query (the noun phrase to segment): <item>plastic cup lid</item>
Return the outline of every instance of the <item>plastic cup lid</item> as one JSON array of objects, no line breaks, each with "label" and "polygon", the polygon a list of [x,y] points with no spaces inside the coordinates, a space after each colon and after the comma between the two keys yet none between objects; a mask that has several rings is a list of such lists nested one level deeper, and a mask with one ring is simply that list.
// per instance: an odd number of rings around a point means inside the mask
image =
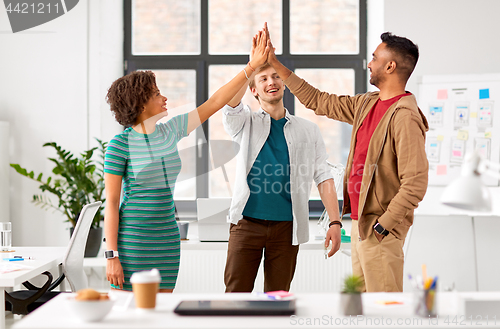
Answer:
[{"label": "plastic cup lid", "polygon": [[159,272],[158,269],[153,269],[149,271],[142,271],[133,273],[130,280],[131,283],[157,283],[161,282],[161,277]]}]

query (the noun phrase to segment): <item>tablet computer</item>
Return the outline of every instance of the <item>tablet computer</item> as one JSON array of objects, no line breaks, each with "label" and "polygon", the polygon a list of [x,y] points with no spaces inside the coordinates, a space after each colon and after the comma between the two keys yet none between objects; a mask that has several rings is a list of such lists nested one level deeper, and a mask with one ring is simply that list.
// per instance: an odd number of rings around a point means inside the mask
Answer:
[{"label": "tablet computer", "polygon": [[174,312],[181,315],[260,315],[290,315],[295,314],[295,300],[211,300],[201,300],[197,301],[181,301],[175,309]]}]

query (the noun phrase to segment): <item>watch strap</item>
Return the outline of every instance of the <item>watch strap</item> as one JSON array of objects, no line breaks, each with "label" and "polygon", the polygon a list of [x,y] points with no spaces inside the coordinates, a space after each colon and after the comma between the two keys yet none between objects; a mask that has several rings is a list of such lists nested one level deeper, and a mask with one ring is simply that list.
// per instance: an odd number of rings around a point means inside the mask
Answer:
[{"label": "watch strap", "polygon": [[343,225],[341,221],[332,221],[329,223],[329,227],[331,227],[333,225],[339,225],[341,229],[343,226]]}]

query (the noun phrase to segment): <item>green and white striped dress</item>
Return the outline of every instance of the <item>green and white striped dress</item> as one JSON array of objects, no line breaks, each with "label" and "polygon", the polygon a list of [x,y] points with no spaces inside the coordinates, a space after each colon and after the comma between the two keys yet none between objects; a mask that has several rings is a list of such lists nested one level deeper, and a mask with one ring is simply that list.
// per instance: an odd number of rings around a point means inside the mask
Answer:
[{"label": "green and white striped dress", "polygon": [[174,289],[179,269],[180,255],[180,237],[178,228],[175,218],[175,207],[173,199],[174,185],[181,168],[181,161],[178,154],[177,145],[178,141],[187,135],[188,115],[184,114],[175,117],[165,123],[157,124],[154,132],[150,134],[138,133],[131,128],[127,128],[121,133],[117,135],[109,142],[105,156],[104,167],[104,172],[122,176],[124,193],[119,212],[118,249],[121,264],[123,268],[125,280],[123,290],[131,290],[130,277],[134,272],[156,268],[160,271],[162,279],[159,289]]}]

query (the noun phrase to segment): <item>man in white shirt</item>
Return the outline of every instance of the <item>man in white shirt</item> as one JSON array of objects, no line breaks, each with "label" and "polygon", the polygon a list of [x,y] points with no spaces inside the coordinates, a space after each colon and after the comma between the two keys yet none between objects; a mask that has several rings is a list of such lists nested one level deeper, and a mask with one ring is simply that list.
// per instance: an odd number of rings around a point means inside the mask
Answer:
[{"label": "man in white shirt", "polygon": [[254,112],[240,102],[246,89],[246,85],[223,109],[223,121],[225,129],[240,146],[237,163],[235,183],[229,218],[231,224],[225,275],[226,292],[249,292],[253,290],[255,278],[264,252],[264,291],[289,290],[294,273],[299,244],[307,242],[309,238],[309,211],[308,204],[312,181],[316,183],[322,200],[331,220],[325,243],[327,247],[332,241],[330,256],[340,249],[340,236],[341,222],[333,177],[326,161],[328,157],[318,126],[310,121],[291,115],[283,105],[284,83],[271,66],[266,64],[248,73],[250,89],[261,105],[260,111]]}]

